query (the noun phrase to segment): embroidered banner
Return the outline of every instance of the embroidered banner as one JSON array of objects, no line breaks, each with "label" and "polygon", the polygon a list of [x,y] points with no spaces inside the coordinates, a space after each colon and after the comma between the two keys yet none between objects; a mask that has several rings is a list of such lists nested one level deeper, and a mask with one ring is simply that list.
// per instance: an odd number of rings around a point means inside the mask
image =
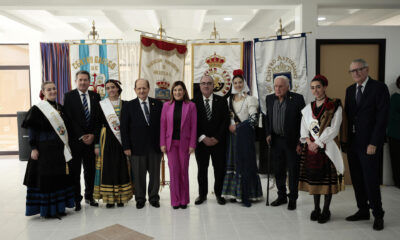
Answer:
[{"label": "embroidered banner", "polygon": [[199,91],[199,82],[204,74],[213,76],[214,81],[214,93],[223,96],[229,93],[232,84],[231,81],[233,70],[239,69],[243,69],[243,43],[194,43],[192,46],[192,80],[193,86],[192,86],[194,97]]},{"label": "embroidered banner", "polygon": [[187,48],[186,44],[176,43],[164,40],[141,36],[140,64],[139,69],[139,78],[143,78],[148,80],[150,84],[150,89],[149,96],[162,100],[170,100],[170,87],[172,83],[179,80],[184,82],[184,75],[185,57],[187,52]]},{"label": "embroidered banner", "polygon": [[262,113],[266,114],[265,100],[267,95],[274,92],[273,81],[274,77],[281,75],[287,76],[290,80],[290,89],[294,92],[305,95],[307,92],[307,68],[306,45],[306,37],[303,33],[301,37],[296,37],[283,39],[267,40],[261,41],[258,39],[254,39],[255,45],[254,49],[255,53],[255,64],[257,85],[260,105]]},{"label": "embroidered banner", "polygon": [[89,89],[99,93],[101,97],[105,97],[105,92],[104,83],[109,79],[120,79],[119,72],[118,43],[116,42],[108,42],[102,39],[101,43],[94,43],[90,42],[86,43],[83,39],[79,44],[75,43],[70,43],[70,54],[71,76],[71,82],[72,88],[75,88],[75,73],[81,70],[85,70],[89,72],[91,76],[91,81]]}]

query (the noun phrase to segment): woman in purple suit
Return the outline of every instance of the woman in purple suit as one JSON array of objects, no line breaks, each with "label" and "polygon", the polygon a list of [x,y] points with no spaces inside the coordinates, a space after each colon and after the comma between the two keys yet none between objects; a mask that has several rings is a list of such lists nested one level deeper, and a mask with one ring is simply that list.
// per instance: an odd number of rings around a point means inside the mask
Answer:
[{"label": "woman in purple suit", "polygon": [[190,154],[194,152],[196,146],[197,114],[195,104],[190,101],[188,95],[185,85],[182,81],[175,81],[171,88],[171,100],[164,103],[161,116],[161,124],[160,141],[161,151],[167,154],[170,173],[170,184],[171,204],[174,209],[183,208],[181,209],[186,209],[189,202],[189,185],[188,170]]}]

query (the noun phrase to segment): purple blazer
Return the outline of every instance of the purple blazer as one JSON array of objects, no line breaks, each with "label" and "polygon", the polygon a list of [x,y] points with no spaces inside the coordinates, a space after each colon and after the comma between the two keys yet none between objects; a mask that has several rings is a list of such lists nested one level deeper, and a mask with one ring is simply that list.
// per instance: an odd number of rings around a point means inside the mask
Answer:
[{"label": "purple blazer", "polygon": [[[182,107],[181,127],[180,132],[180,149],[184,151],[189,150],[189,147],[194,148],[196,147],[197,137],[197,112],[195,104],[190,101],[188,102],[183,102]],[[165,146],[168,153],[171,147],[173,131],[173,120],[175,101],[171,105],[169,101],[164,103],[161,116],[160,137],[160,146]]]}]

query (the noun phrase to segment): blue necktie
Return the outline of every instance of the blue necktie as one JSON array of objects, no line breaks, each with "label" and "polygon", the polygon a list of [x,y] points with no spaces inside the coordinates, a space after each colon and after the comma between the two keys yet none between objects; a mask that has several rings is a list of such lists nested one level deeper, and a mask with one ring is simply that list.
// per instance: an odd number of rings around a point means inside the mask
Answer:
[{"label": "blue necktie", "polygon": [[150,115],[149,110],[147,106],[147,102],[142,102],[144,109],[146,120],[149,126],[150,123]]},{"label": "blue necktie", "polygon": [[359,106],[361,102],[362,94],[362,87],[364,86],[360,85],[357,87],[356,102],[357,106]]},{"label": "blue necktie", "polygon": [[88,107],[87,99],[86,98],[86,94],[82,93],[84,94],[81,94],[83,101],[82,99],[84,112],[85,113],[85,117],[87,125],[89,125],[90,119],[90,113]]}]

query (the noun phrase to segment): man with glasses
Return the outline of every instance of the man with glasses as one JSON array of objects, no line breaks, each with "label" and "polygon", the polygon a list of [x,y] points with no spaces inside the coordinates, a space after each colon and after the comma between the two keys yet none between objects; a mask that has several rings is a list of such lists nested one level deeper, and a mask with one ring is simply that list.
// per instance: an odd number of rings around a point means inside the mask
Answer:
[{"label": "man with glasses", "polygon": [[207,198],[208,188],[208,170],[210,155],[212,160],[212,164],[214,168],[214,176],[215,180],[214,185],[214,190],[218,204],[223,205],[225,204],[225,199],[221,195],[222,191],[226,165],[226,139],[229,122],[229,112],[227,102],[224,98],[213,94],[214,85],[214,81],[211,76],[205,75],[200,79],[200,88],[201,94],[192,101],[196,104],[197,114],[197,127],[198,145],[195,151],[196,160],[198,165],[198,174],[199,196],[195,201],[196,205],[202,204]]},{"label": "man with glasses", "polygon": [[347,150],[350,172],[356,198],[358,210],[355,214],[346,218],[347,221],[369,220],[370,216],[369,208],[371,208],[375,220],[373,226],[373,230],[381,230],[385,227],[383,219],[384,213],[382,206],[380,188],[380,165],[379,160],[382,153],[389,111],[389,92],[387,87],[384,83],[374,80],[368,76],[368,64],[362,59],[357,59],[352,61],[349,72],[355,83],[348,87],[346,91],[345,106],[345,113],[347,114],[348,128],[348,145]]}]

